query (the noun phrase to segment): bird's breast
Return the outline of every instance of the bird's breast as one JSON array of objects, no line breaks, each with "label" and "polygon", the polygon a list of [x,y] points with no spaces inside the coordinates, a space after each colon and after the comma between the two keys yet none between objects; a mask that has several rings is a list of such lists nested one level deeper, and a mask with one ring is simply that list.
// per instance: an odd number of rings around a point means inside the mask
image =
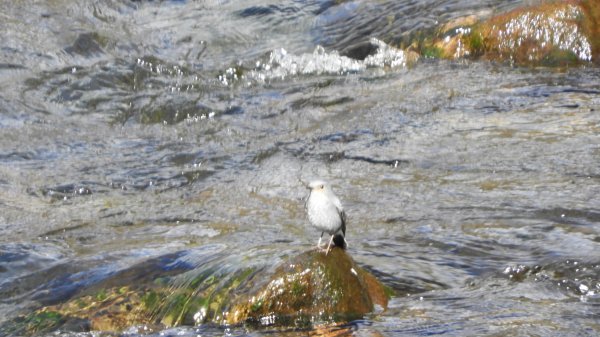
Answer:
[{"label": "bird's breast", "polygon": [[308,218],[311,224],[319,230],[333,234],[339,230],[341,226],[341,218],[337,207],[325,196],[320,193],[312,193],[307,202],[307,208]]}]

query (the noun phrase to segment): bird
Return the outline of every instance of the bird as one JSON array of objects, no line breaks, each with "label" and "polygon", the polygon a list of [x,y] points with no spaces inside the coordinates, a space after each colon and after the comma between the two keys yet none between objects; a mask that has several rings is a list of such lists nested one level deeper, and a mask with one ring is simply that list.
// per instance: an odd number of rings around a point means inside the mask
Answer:
[{"label": "bird", "polygon": [[346,216],[339,198],[333,192],[330,186],[324,181],[318,179],[307,184],[310,191],[305,204],[305,208],[309,222],[312,226],[321,231],[321,235],[317,245],[317,249],[321,249],[321,241],[325,231],[331,236],[324,255],[327,255],[331,247],[332,243],[342,248],[346,248],[347,242],[345,238],[346,226]]}]

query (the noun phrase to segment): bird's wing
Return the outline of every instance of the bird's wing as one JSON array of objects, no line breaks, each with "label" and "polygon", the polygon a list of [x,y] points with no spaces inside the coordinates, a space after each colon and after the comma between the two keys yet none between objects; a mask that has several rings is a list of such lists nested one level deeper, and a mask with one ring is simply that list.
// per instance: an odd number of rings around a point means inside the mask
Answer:
[{"label": "bird's wing", "polygon": [[339,213],[341,221],[341,229],[344,237],[345,237],[346,227],[346,214],[342,209]]},{"label": "bird's wing", "polygon": [[341,203],[338,197],[332,194],[331,198],[334,205],[340,217],[341,221],[341,229],[344,236],[345,238],[346,224],[346,215],[344,211]]}]

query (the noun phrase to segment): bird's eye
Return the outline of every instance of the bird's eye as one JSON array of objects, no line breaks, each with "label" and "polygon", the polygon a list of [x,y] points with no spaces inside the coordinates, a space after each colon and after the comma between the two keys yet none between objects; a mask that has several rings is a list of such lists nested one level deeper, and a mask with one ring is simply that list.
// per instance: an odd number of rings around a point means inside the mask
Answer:
[{"label": "bird's eye", "polygon": [[324,189],[324,185],[320,185],[319,187],[320,189]]}]

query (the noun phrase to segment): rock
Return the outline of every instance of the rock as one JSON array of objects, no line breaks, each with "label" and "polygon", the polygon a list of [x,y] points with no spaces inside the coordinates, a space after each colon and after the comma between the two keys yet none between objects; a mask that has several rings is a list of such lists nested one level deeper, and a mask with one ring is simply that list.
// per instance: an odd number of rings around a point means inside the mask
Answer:
[{"label": "rock", "polygon": [[583,0],[579,2],[579,6],[583,9],[584,15],[582,22],[582,28],[584,33],[589,40],[592,46],[592,60],[596,63],[600,63],[600,3],[596,0]]},{"label": "rock", "polygon": [[328,255],[314,250],[296,256],[280,266],[267,284],[255,293],[246,296],[233,306],[227,319],[230,324],[247,323],[260,326],[312,327],[316,323],[323,323],[327,324],[345,322],[362,317],[366,314],[374,311],[376,305],[384,309],[387,307],[388,295],[385,288],[375,277],[358,266],[344,250],[336,247]]},{"label": "rock", "polygon": [[291,258],[277,267],[274,273],[268,273],[266,268],[246,268],[224,273],[218,268],[204,266],[189,270],[164,269],[160,263],[170,265],[173,260],[165,259],[151,260],[117,274],[82,292],[79,296],[58,304],[46,306],[0,326],[0,335],[31,335],[56,331],[93,331],[118,332],[137,326],[144,326],[145,332],[156,331],[179,325],[197,325],[208,323],[220,325],[243,324],[251,326],[312,327],[321,324],[326,326],[361,318],[366,314],[387,307],[389,292],[374,276],[358,266],[344,250],[336,247],[327,254],[313,250],[305,252]]},{"label": "rock", "polygon": [[584,15],[582,8],[573,4],[563,3],[561,4],[546,4],[535,7],[516,10],[489,20],[473,31],[471,38],[476,35],[480,36],[483,43],[481,47],[487,58],[498,58],[508,59],[518,63],[535,63],[553,59],[559,62],[563,60],[568,63],[575,61],[591,61],[592,57],[590,42],[581,29],[581,19]]},{"label": "rock", "polygon": [[473,16],[456,19],[442,26],[437,35],[429,37],[418,43],[414,43],[424,56],[452,59],[465,58],[480,58],[497,61],[507,61],[517,64],[552,66],[561,66],[592,61],[599,62],[600,54],[600,3],[592,0],[572,1],[544,3],[534,6],[518,8],[507,13],[500,14],[486,20],[480,21]]}]

